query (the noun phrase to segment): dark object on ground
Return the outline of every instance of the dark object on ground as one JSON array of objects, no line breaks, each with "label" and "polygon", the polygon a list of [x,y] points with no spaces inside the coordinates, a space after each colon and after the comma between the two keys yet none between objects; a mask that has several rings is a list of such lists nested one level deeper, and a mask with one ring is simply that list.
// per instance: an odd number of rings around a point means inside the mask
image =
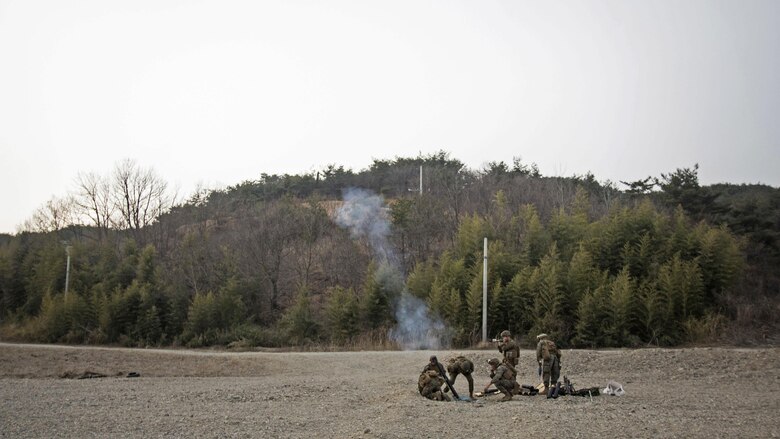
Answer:
[{"label": "dark object on ground", "polygon": [[485,392],[477,392],[476,391],[475,396],[480,397],[482,397],[501,392],[496,388],[492,388]]},{"label": "dark object on ground", "polygon": [[127,375],[128,378],[140,377],[140,374],[137,372],[129,372]]},{"label": "dark object on ground", "polygon": [[531,385],[525,384],[521,386],[522,392],[523,394],[527,394],[531,396],[537,395],[539,392],[537,388]]},{"label": "dark object on ground", "polygon": [[84,371],[83,373],[79,374],[72,372],[66,372],[59,375],[60,378],[69,379],[82,379],[103,378],[107,376],[100,373],[88,371]]},{"label": "dark object on ground", "polygon": [[573,396],[598,396],[600,395],[600,391],[599,387],[593,387],[589,388],[586,388],[577,390],[570,394]]},{"label": "dark object on ground", "polygon": [[556,382],[555,386],[551,387],[549,390],[547,397],[549,400],[550,398],[557,399],[559,396],[561,388],[560,383],[561,382]]},{"label": "dark object on ground", "polygon": [[455,400],[462,400],[450,382],[442,364],[438,362],[435,357],[430,358],[435,361],[438,371],[444,380],[447,386],[452,393]]}]

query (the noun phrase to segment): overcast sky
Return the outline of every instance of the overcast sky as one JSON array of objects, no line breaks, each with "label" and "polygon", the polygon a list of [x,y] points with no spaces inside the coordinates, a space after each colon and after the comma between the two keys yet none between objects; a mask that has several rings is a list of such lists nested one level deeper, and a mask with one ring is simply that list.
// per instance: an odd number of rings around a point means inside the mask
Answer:
[{"label": "overcast sky", "polygon": [[543,175],[573,175],[592,171],[598,180],[635,180],[700,163],[700,182],[763,183],[780,187],[780,1],[630,1],[418,1],[236,1],[0,0],[0,232],[11,232],[50,198],[67,195],[79,170],[107,175],[118,161],[128,157],[155,171],[186,195],[200,183],[208,187],[231,185],[269,173],[304,173],[335,163],[360,171],[375,158],[409,157],[444,150],[476,170],[491,160],[511,162],[514,155],[538,164]]}]

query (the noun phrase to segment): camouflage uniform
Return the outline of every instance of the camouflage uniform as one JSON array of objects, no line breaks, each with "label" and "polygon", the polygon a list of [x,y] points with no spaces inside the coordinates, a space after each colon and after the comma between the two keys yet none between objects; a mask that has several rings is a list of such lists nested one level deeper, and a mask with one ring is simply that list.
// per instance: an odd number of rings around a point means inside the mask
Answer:
[{"label": "camouflage uniform", "polygon": [[[474,398],[474,382],[472,377],[472,373],[474,370],[473,362],[463,356],[459,356],[454,358],[450,358],[448,362],[447,369],[450,379],[450,383],[454,386],[456,379],[459,374],[463,374],[467,380],[469,385],[469,394],[472,399]],[[449,389],[448,388],[444,388],[446,393]]]},{"label": "camouflage uniform", "polygon": [[504,360],[508,361],[513,366],[517,366],[519,359],[519,347],[515,341],[511,339],[511,335],[509,331],[503,331],[501,334],[502,338],[507,338],[507,340],[502,342],[498,344],[498,351],[502,353]]},{"label": "camouflage uniform", "polygon": [[434,371],[438,373],[436,374],[438,374],[442,373],[438,366],[439,364],[436,356],[431,356],[430,359],[429,363],[424,367],[421,373],[424,373],[428,371]]},{"label": "camouflage uniform", "polygon": [[418,389],[420,394],[428,399],[440,401],[450,401],[450,398],[441,391],[441,386],[445,384],[444,380],[435,370],[429,370],[422,373],[421,374],[418,381]]},{"label": "camouflage uniform", "polygon": [[517,391],[518,386],[516,380],[516,376],[510,365],[506,363],[498,364],[497,359],[492,359],[488,362],[496,368],[490,372],[491,384],[493,384],[504,396],[501,401],[507,401],[512,399],[512,395]]},{"label": "camouflage uniform", "polygon": [[550,386],[554,386],[559,379],[560,375],[560,353],[555,343],[547,339],[547,334],[541,334],[537,337],[539,340],[536,352],[537,362],[541,363],[542,371],[542,377],[546,392]]}]

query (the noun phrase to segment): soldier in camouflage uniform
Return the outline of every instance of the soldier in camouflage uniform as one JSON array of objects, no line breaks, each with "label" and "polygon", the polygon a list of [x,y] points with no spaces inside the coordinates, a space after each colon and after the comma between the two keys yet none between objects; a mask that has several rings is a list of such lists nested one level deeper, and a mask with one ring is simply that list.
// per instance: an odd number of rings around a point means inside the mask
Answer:
[{"label": "soldier in camouflage uniform", "polygon": [[517,366],[519,359],[519,347],[515,341],[511,337],[510,331],[506,330],[501,333],[502,341],[498,345],[498,349],[503,355],[504,360],[505,360],[513,366]]},{"label": "soldier in camouflage uniform", "polygon": [[438,367],[438,362],[437,357],[434,355],[429,358],[429,363],[423,368],[422,373],[424,373],[430,370],[436,371],[438,374],[440,371]]},{"label": "soldier in camouflage uniform", "polygon": [[433,370],[422,371],[418,381],[418,390],[421,395],[429,399],[439,401],[450,401],[450,398],[442,392],[441,387],[445,382],[439,373]]},{"label": "soldier in camouflage uniform", "polygon": [[545,389],[545,394],[547,394],[550,386],[554,386],[557,382],[560,376],[560,358],[561,354],[553,340],[549,340],[547,334],[542,333],[537,336],[538,342],[536,353],[536,357],[541,369],[543,382]]},{"label": "soldier in camouflage uniform", "polygon": [[515,379],[515,374],[512,370],[512,368],[508,362],[500,363],[497,358],[493,358],[487,361],[491,368],[491,382],[484,388],[483,393],[487,393],[488,389],[492,383],[504,396],[500,401],[507,401],[511,400],[513,395],[519,387]]},{"label": "soldier in camouflage uniform", "polygon": [[[472,400],[474,397],[474,382],[472,377],[472,373],[474,370],[473,362],[463,356],[457,356],[448,360],[447,371],[449,373],[450,383],[454,386],[456,379],[459,374],[463,374],[467,380],[469,385],[469,394]],[[449,388],[444,388],[445,393],[449,391]]]}]

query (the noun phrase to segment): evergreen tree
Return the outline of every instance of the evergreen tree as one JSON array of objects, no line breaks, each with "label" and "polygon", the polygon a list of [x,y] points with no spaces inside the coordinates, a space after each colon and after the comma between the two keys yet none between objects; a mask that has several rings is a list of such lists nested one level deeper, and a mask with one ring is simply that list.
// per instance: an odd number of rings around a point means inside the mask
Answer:
[{"label": "evergreen tree", "polygon": [[326,304],[325,313],[329,333],[332,341],[339,343],[344,343],[358,333],[360,323],[359,308],[356,295],[351,289],[347,289],[340,287],[334,287],[329,292],[329,297]]},{"label": "evergreen tree", "polygon": [[608,330],[609,341],[614,345],[621,346],[636,342],[632,336],[636,318],[635,301],[635,289],[629,273],[629,267],[625,267],[611,283],[610,288],[609,300],[610,312]]},{"label": "evergreen tree", "polygon": [[512,316],[511,313],[512,309],[511,298],[504,288],[500,281],[496,281],[489,290],[488,305],[488,333],[495,333],[505,329],[511,329]]},{"label": "evergreen tree", "polygon": [[559,260],[556,245],[552,244],[548,253],[542,260],[532,276],[535,287],[534,296],[534,304],[535,320],[532,333],[539,333],[544,332],[550,334],[550,336],[564,345],[568,342],[570,322],[564,319],[563,310],[563,297],[561,264]]},{"label": "evergreen tree", "polygon": [[578,305],[577,312],[576,335],[573,340],[574,344],[578,346],[594,348],[607,345],[606,330],[605,325],[608,321],[609,317],[608,311],[609,307],[608,298],[608,293],[606,287],[602,285],[591,291],[587,291]]},{"label": "evergreen tree", "polygon": [[577,250],[570,260],[564,283],[564,288],[565,296],[563,304],[563,310],[565,314],[569,315],[575,312],[580,301],[586,292],[594,290],[599,284],[601,279],[593,261],[593,258],[591,254],[581,242]]},{"label": "evergreen tree", "polygon": [[704,300],[711,301],[728,286],[732,284],[743,268],[744,261],[737,242],[724,226],[717,228],[710,227],[703,224],[696,228],[700,248],[697,260],[700,267],[705,295]]},{"label": "evergreen tree", "polygon": [[436,270],[432,261],[427,261],[416,264],[414,270],[409,275],[406,281],[407,289],[410,293],[421,299],[425,300],[431,292],[433,284],[436,278]]},{"label": "evergreen tree", "polygon": [[525,205],[521,207],[517,220],[519,233],[517,238],[520,244],[522,251],[520,256],[522,265],[537,265],[551,244],[551,239],[548,233],[544,228],[538,215],[536,208],[531,205]]},{"label": "evergreen tree", "polygon": [[400,296],[403,289],[403,282],[398,272],[388,265],[382,263],[368,277],[364,289],[363,296],[361,301],[364,326],[370,329],[374,329],[387,326],[393,321],[392,308],[393,300]]},{"label": "evergreen tree", "polygon": [[285,332],[292,344],[297,345],[310,343],[317,340],[319,336],[320,326],[311,308],[309,297],[307,292],[302,289],[298,294],[293,304],[288,309],[280,321],[280,326]]},{"label": "evergreen tree", "polygon": [[664,345],[671,344],[674,339],[674,330],[671,326],[671,320],[675,317],[670,314],[671,308],[668,302],[669,297],[658,289],[655,281],[647,281],[642,283],[639,288],[638,303],[638,320],[641,330],[642,336],[649,344]]},{"label": "evergreen tree", "polygon": [[509,313],[509,321],[506,328],[517,334],[527,333],[531,328],[535,321],[534,306],[534,293],[535,287],[530,283],[534,269],[530,267],[525,267],[522,271],[516,274],[504,289],[504,294],[507,298],[511,307]]},{"label": "evergreen tree", "polygon": [[457,235],[455,248],[457,257],[464,260],[465,268],[471,268],[479,261],[481,261],[481,257],[484,245],[483,244],[485,236],[489,238],[492,236],[489,232],[487,223],[480,217],[475,214],[474,215],[461,221]]}]

